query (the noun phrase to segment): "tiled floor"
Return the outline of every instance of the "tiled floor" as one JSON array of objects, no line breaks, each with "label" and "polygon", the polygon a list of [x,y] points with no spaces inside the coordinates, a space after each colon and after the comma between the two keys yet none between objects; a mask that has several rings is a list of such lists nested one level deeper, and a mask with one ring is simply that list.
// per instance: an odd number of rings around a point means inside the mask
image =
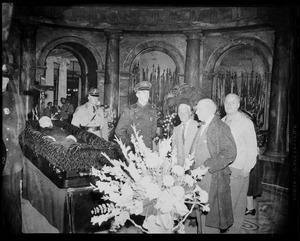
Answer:
[{"label": "tiled floor", "polygon": [[[255,199],[255,207],[257,211],[255,216],[247,215],[245,218],[242,232],[246,234],[272,234],[283,233],[286,228],[287,223],[286,219],[288,216],[288,202],[287,191],[283,188],[264,185],[265,187],[262,196]],[[23,199],[22,203],[23,211],[23,233],[58,233],[58,230],[49,224],[49,222],[32,206],[28,200]],[[189,226],[189,220],[186,223],[186,233],[196,233],[196,227]],[[131,233],[133,229],[123,229],[123,232]]]}]

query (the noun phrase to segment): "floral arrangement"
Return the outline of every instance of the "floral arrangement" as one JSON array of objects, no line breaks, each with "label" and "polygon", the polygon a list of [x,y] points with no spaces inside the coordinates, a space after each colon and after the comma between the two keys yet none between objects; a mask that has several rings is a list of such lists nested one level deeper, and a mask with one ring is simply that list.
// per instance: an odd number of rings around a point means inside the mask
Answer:
[{"label": "floral arrangement", "polygon": [[176,115],[176,113],[172,113],[172,114],[166,116],[164,120],[163,119],[162,128],[163,137],[166,138],[170,138],[168,137],[172,136],[174,127],[174,122]]},{"label": "floral arrangement", "polygon": [[[171,142],[172,138],[163,139],[159,143],[158,151],[153,151],[145,146],[141,136],[138,135],[135,126],[132,126],[134,134],[130,137],[135,149],[135,154],[131,150],[122,143],[120,139],[116,138],[117,143],[119,144],[126,159],[126,163],[116,160],[111,160],[104,152],[103,154],[110,162],[113,166],[104,166],[100,171],[92,167],[92,174],[100,179],[95,184],[91,184],[95,191],[104,192],[102,198],[105,202],[92,210],[93,217],[91,219],[93,225],[102,223],[112,219],[111,226],[111,230],[116,231],[124,225],[127,220],[131,221],[133,225],[146,233],[160,233],[173,232],[184,233],[184,222],[197,204],[204,211],[209,211],[208,202],[208,196],[207,192],[201,189],[197,184],[207,172],[207,168],[202,169],[199,167],[194,170],[189,170],[194,161],[192,156],[186,159],[185,165],[181,166],[177,164],[176,150],[172,150]],[[145,217],[143,224],[139,226],[131,217],[131,215],[141,215]]]}]

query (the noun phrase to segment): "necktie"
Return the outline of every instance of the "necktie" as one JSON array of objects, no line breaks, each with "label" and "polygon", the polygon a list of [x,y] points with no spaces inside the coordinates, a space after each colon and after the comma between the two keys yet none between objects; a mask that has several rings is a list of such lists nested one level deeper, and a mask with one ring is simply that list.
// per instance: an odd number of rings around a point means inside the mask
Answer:
[{"label": "necktie", "polygon": [[183,125],[182,128],[182,136],[183,144],[185,144],[185,133],[186,123],[181,124]]},{"label": "necktie", "polygon": [[93,107],[93,113],[97,112],[96,111],[96,109],[94,105]]}]

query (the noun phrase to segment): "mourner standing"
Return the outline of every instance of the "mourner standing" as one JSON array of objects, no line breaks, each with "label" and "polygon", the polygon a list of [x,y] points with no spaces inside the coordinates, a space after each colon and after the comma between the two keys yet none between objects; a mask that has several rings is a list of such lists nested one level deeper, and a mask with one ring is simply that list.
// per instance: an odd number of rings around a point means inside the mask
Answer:
[{"label": "mourner standing", "polygon": [[192,168],[196,168],[200,167],[204,168],[208,168],[208,171],[199,184],[199,186],[208,192],[209,198],[208,197],[209,203],[210,211],[201,215],[201,223],[203,233],[218,233],[229,228],[233,223],[233,216],[230,187],[230,173],[229,164],[235,160],[236,156],[236,144],[229,127],[215,115],[217,108],[215,103],[210,99],[203,99],[198,102],[196,113],[198,117],[203,123],[195,136],[191,149],[191,154],[194,154],[195,158],[195,162]]},{"label": "mourner standing", "polygon": [[179,125],[174,128],[173,139],[173,145],[172,147],[177,149],[177,154],[178,164],[182,165],[183,166],[185,162],[185,158],[189,157],[189,153],[194,137],[198,130],[198,122],[194,120],[194,116],[190,106],[186,104],[180,104],[178,108],[178,115],[181,121],[180,125]]},{"label": "mourner standing", "polygon": [[74,111],[73,105],[69,103],[67,99],[63,97],[62,97],[60,101],[61,101],[62,105],[60,109],[59,115],[59,119],[63,121],[67,121],[68,122],[70,117],[70,115],[71,117]]},{"label": "mourner standing", "polygon": [[47,105],[43,111],[43,116],[47,116],[51,118],[52,116],[52,110],[51,112],[52,108],[52,102],[48,102]]},{"label": "mourner standing", "polygon": [[4,168],[2,172],[2,187],[1,204],[2,210],[1,214],[2,218],[2,233],[21,233],[22,231],[21,193],[20,187],[21,183],[21,173],[22,173],[24,157],[19,144],[19,136],[24,129],[25,128],[26,120],[25,108],[21,96],[13,92],[7,91],[7,86],[11,78],[11,73],[12,69],[6,63],[2,67],[2,136],[6,149],[6,159]]},{"label": "mourner standing", "polygon": [[128,146],[133,147],[131,143],[131,134],[133,134],[133,129],[131,126],[134,124],[140,136],[143,136],[143,140],[146,146],[152,149],[152,141],[156,134],[157,130],[157,113],[155,109],[151,107],[149,103],[148,104],[150,90],[152,86],[150,82],[146,81],[140,81],[134,88],[134,90],[138,99],[136,103],[125,109],[120,118],[116,128],[115,133],[122,141],[124,143]]},{"label": "mourner standing", "polygon": [[93,88],[89,91],[88,96],[88,102],[76,108],[76,110],[73,115],[73,117],[71,123],[72,124],[97,135],[98,136],[103,138],[108,141],[108,125],[107,120],[104,116],[104,113],[102,108],[100,108],[99,101],[99,93],[97,89]]},{"label": "mourner standing", "polygon": [[237,94],[230,93],[225,98],[224,104],[226,115],[222,120],[229,126],[237,146],[237,155],[233,163],[229,165],[231,172],[230,183],[234,217],[234,224],[228,230],[229,233],[242,233],[242,226],[244,219],[247,202],[247,194],[249,183],[249,173],[256,163],[258,151],[255,128],[252,121],[242,113],[238,111],[240,104],[240,98]]}]

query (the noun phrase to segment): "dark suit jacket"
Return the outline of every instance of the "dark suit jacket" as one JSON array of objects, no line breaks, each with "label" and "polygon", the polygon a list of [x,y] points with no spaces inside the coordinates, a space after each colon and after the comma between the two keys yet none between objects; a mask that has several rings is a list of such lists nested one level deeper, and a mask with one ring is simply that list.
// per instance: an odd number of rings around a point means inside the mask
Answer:
[{"label": "dark suit jacket", "polygon": [[229,127],[217,117],[215,116],[207,128],[207,145],[211,157],[204,162],[204,165],[210,167],[209,171],[212,175],[209,197],[210,210],[207,215],[206,220],[206,226],[222,229],[226,229],[233,224],[233,216],[230,186],[230,174],[231,172],[228,165],[234,161],[236,157],[236,145]]}]

